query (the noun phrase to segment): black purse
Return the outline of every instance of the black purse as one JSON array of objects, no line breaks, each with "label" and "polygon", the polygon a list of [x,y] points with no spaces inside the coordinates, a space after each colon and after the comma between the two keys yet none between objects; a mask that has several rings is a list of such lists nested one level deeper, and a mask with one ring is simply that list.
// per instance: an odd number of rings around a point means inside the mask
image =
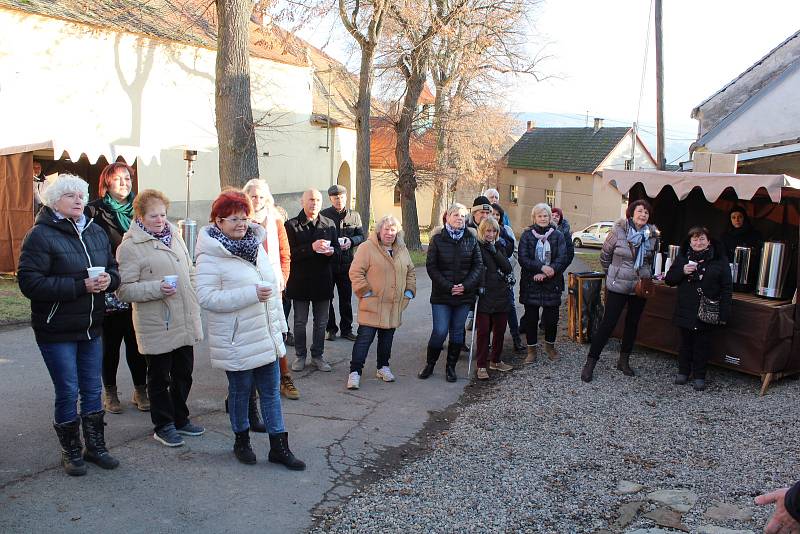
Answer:
[{"label": "black purse", "polygon": [[720,301],[710,299],[704,295],[701,287],[697,289],[700,299],[697,315],[698,318],[701,322],[712,325],[720,325]]}]

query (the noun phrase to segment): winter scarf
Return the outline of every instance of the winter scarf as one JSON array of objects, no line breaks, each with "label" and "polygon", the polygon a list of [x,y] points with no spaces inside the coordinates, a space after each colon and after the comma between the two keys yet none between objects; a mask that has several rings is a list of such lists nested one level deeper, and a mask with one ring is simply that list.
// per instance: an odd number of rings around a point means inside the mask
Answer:
[{"label": "winter scarf", "polygon": [[[695,262],[699,265],[700,263],[711,260],[714,255],[714,250],[711,244],[707,248],[701,251],[696,251],[689,247],[687,254],[688,260]],[[703,275],[699,267],[692,273],[686,276],[689,281],[695,281],[702,280]]]},{"label": "winter scarf", "polygon": [[450,224],[446,222],[445,227],[452,239],[456,241],[460,240],[463,236],[464,232],[464,228],[456,229],[449,225]]},{"label": "winter scarf", "polygon": [[[545,265],[549,265],[551,260],[551,249],[548,238],[555,229],[549,226],[546,230],[537,226],[533,226],[531,230],[534,236],[537,240],[536,249],[536,254],[539,260]],[[537,230],[538,229],[545,233],[540,234]]]},{"label": "winter scarf", "polygon": [[166,224],[164,229],[160,232],[154,232],[147,229],[143,224],[140,219],[137,218],[135,221],[138,227],[142,229],[143,231],[159,240],[166,246],[171,249],[171,240],[172,238],[170,225]]},{"label": "winter scarf", "polygon": [[651,231],[649,225],[645,224],[640,230],[636,230],[633,221],[628,219],[627,242],[634,248],[635,252],[634,270],[638,270],[643,265],[644,259],[649,251],[651,250],[650,239]]},{"label": "winter scarf", "polygon": [[258,248],[261,244],[252,228],[248,228],[244,237],[239,240],[235,240],[231,239],[221,232],[217,226],[213,225],[208,228],[208,235],[220,242],[225,249],[235,256],[239,257],[255,265],[257,264]]},{"label": "winter scarf", "polygon": [[126,199],[125,203],[121,203],[116,200],[108,193],[106,193],[103,199],[103,203],[114,213],[118,226],[125,232],[129,229],[131,221],[133,217],[133,207],[132,203],[135,195],[132,191]]}]

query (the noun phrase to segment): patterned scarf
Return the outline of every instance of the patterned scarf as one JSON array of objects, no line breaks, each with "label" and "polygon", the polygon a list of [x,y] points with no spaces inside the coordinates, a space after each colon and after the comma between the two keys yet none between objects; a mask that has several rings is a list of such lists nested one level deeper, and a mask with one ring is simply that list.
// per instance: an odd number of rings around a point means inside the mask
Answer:
[{"label": "patterned scarf", "polygon": [[143,231],[159,240],[166,246],[171,249],[171,241],[172,237],[171,230],[169,223],[166,224],[164,229],[160,232],[154,232],[147,229],[143,224],[140,219],[136,218],[135,221],[138,227],[142,229]]},{"label": "patterned scarf", "polygon": [[121,203],[116,200],[107,192],[103,199],[103,203],[114,213],[118,226],[122,229],[123,233],[128,230],[133,216],[133,207],[132,203],[135,195],[132,191],[126,199],[125,203]]},{"label": "patterned scarf", "polygon": [[531,229],[532,233],[537,240],[536,249],[536,254],[540,262],[545,265],[549,265],[551,261],[551,247],[548,238],[556,229],[550,226],[543,234],[537,233],[537,226],[533,226]]},{"label": "patterned scarf", "polygon": [[453,240],[458,241],[463,237],[464,233],[464,228],[456,229],[449,225],[450,224],[446,222],[445,227],[447,231]]},{"label": "patterned scarf", "polygon": [[252,228],[248,227],[247,231],[244,237],[239,240],[233,240],[228,237],[215,225],[209,227],[208,232],[209,236],[219,241],[225,249],[235,256],[239,257],[255,265],[257,264],[258,250],[261,244]]},{"label": "patterned scarf", "polygon": [[627,241],[635,249],[635,254],[634,269],[637,270],[643,265],[644,259],[649,251],[651,250],[650,237],[651,233],[649,225],[645,224],[641,229],[637,231],[632,220],[628,220]]}]

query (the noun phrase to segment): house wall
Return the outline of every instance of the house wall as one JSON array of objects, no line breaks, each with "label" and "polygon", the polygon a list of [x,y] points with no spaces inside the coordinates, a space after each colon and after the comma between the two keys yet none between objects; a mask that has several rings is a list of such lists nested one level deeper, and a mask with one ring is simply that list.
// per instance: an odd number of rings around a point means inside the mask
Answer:
[{"label": "house wall", "polygon": [[[387,214],[393,215],[402,222],[402,206],[394,204],[394,185],[396,181],[396,176],[393,171],[382,169],[371,169],[372,184],[370,201],[372,212],[372,219],[375,220]],[[416,195],[418,221],[419,227],[426,227],[430,225],[430,216],[432,205],[433,195],[430,187],[424,187],[417,190]]]},{"label": "house wall", "polygon": [[[57,159],[63,147],[74,160],[84,151],[94,161],[100,153],[123,154],[138,153],[139,189],[158,188],[173,200],[171,215],[185,214],[186,164],[181,157],[184,147],[199,150],[191,183],[191,216],[200,221],[206,221],[209,205],[219,192],[218,150],[215,123],[215,51],[114,32],[0,8],[0,73],[3,96],[0,100],[0,116],[4,117],[3,143],[9,146],[35,141],[56,140]],[[347,161],[353,170],[355,159],[355,133],[337,128],[332,150],[326,151],[325,129],[310,123],[312,104],[310,68],[251,57],[251,84],[254,118],[260,125],[257,134],[260,175],[268,181],[276,198],[299,208],[299,193],[312,186],[324,191],[335,180],[342,162]]]}]

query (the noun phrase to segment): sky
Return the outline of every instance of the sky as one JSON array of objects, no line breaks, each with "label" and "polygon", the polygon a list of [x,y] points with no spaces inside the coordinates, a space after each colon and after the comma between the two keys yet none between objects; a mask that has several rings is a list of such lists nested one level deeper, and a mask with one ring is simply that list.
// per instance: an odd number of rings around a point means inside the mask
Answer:
[{"label": "sky", "polygon": [[[636,121],[647,38],[649,42],[647,68],[639,118],[645,143],[655,154],[654,137],[647,132],[655,132],[655,48],[652,23],[648,37],[648,16],[652,0],[544,0],[531,15],[529,53],[549,56],[539,66],[548,79],[538,82],[527,76],[510,81],[505,107],[508,111],[535,114],[539,126],[585,125],[585,116],[606,118],[605,126],[622,126]],[[696,138],[697,122],[690,118],[691,110],[722,87],[800,28],[800,0],[663,0],[663,19],[665,99],[664,107],[668,162],[688,160],[688,146]],[[348,35],[336,35],[331,41],[330,34],[319,26],[300,34],[317,46],[326,45],[326,52],[356,68],[358,57],[353,53]]]}]

